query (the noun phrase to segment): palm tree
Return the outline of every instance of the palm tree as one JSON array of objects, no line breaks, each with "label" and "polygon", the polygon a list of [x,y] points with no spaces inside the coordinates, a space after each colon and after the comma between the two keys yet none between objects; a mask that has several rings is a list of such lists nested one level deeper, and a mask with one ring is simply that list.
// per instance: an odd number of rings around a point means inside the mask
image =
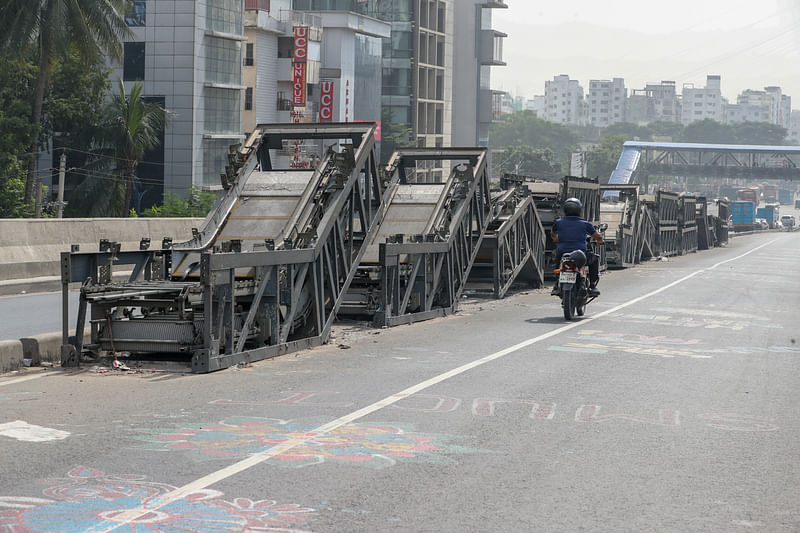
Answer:
[{"label": "palm tree", "polygon": [[[32,122],[38,128],[42,121],[42,111],[44,96],[55,59],[68,49],[68,44],[74,44],[81,57],[88,60],[104,54],[120,59],[122,50],[121,39],[131,33],[125,21],[125,16],[131,5],[131,0],[3,0],[0,9],[0,48],[20,54],[35,50],[39,58],[39,74],[34,99]],[[33,190],[38,138],[34,136],[29,153],[28,173],[25,189],[25,202],[30,203]]]},{"label": "palm tree", "polygon": [[117,212],[115,216],[127,216],[130,209],[133,192],[137,179],[136,168],[146,151],[157,147],[160,142],[160,134],[166,123],[166,111],[159,105],[147,102],[142,96],[143,85],[139,82],[134,83],[128,96],[122,80],[118,80],[118,92],[113,95],[106,108],[105,141],[109,149],[113,151],[115,162],[113,174],[124,191],[123,212]]}]

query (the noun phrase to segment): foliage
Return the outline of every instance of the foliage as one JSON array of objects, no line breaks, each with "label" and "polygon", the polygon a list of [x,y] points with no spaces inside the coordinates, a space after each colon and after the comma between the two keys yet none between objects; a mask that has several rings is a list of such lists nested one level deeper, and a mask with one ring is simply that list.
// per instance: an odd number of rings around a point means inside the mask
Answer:
[{"label": "foliage", "polygon": [[537,117],[533,111],[529,110],[507,116],[503,122],[493,125],[490,134],[490,147],[496,150],[504,150],[510,147],[519,146],[527,146],[533,149],[549,149],[554,153],[557,161],[567,162],[572,151],[579,145],[581,138],[575,133],[563,126],[546,121]]},{"label": "foliage", "polygon": [[511,146],[500,152],[493,153],[493,176],[498,177],[506,173],[517,174],[550,180],[558,179],[563,176],[563,169],[556,159],[555,153],[550,149],[535,149],[528,146]]},{"label": "foliage", "polygon": [[787,129],[774,124],[753,122],[745,122],[733,125],[734,131],[738,144],[763,145],[778,146],[786,144],[786,138],[788,133]]},{"label": "foliage", "polygon": [[602,130],[602,137],[623,136],[629,141],[635,140],[646,141],[652,140],[653,130],[647,126],[640,126],[633,123],[621,122],[610,125]]},{"label": "foliage", "polygon": [[624,144],[628,139],[622,135],[616,135],[603,138],[600,144],[591,149],[587,154],[587,174],[591,177],[598,177],[601,183],[607,183],[618,162]]},{"label": "foliage", "polygon": [[106,68],[104,62],[100,59],[90,63],[80,57],[72,46],[64,57],[54,65],[49,91],[45,99],[46,115],[44,121],[44,132],[49,135],[58,132],[58,144],[84,151],[91,146],[93,138],[97,133],[97,125],[101,122],[107,94],[111,86],[109,79],[110,69]]},{"label": "foliage", "polygon": [[29,216],[33,215],[33,205],[24,203],[24,169],[22,164],[14,159],[13,163],[10,159],[0,170],[2,173],[0,176],[0,218],[17,218]]},{"label": "foliage", "polygon": [[736,144],[736,137],[733,126],[720,123],[710,119],[693,122],[685,127],[680,142],[697,143],[728,144]]},{"label": "foliage", "polygon": [[[0,13],[0,50],[8,52],[15,58],[25,58],[32,50],[39,59],[38,74],[33,95],[33,108],[30,121],[38,129],[42,123],[44,98],[49,84],[54,62],[68,51],[72,44],[78,56],[89,63],[107,54],[119,58],[122,50],[121,38],[132,33],[125,22],[124,16],[130,6],[129,0],[39,0],[35,2],[28,0],[4,0]],[[34,137],[28,149],[28,173],[25,189],[25,201],[29,202],[32,196],[37,152],[39,147],[38,138]]]},{"label": "foliage", "polygon": [[209,191],[205,191],[193,185],[189,198],[185,199],[178,196],[173,193],[169,192],[165,195],[163,206],[154,206],[144,211],[139,215],[142,217],[204,217],[209,213],[217,198],[217,194]]},{"label": "foliage", "polygon": [[25,165],[18,157],[23,157],[36,134],[36,128],[31,125],[29,119],[32,109],[31,101],[29,97],[32,85],[35,84],[36,74],[35,67],[29,59],[16,59],[0,53],[0,63],[3,67],[0,71],[0,217],[6,218],[13,217],[30,216],[34,209],[24,201]]},{"label": "foliage", "polygon": [[105,145],[113,154],[115,165],[112,171],[113,178],[124,191],[122,204],[115,202],[112,216],[125,216],[130,212],[133,190],[137,181],[136,168],[147,150],[155,149],[160,143],[159,133],[163,130],[166,120],[166,111],[159,105],[146,102],[142,95],[143,86],[140,82],[134,83],[128,96],[122,80],[118,80],[118,92],[113,95],[105,110],[105,121],[103,126]]}]

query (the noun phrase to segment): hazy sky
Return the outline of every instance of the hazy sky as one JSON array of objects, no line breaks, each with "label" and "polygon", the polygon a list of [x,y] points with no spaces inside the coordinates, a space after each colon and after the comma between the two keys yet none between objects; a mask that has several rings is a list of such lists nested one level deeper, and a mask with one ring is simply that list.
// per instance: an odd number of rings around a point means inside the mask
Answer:
[{"label": "hazy sky", "polygon": [[686,82],[702,87],[707,74],[721,74],[723,95],[733,103],[740,91],[778,85],[793,98],[793,107],[800,108],[800,0],[672,0],[660,3],[637,0],[505,0],[509,8],[493,10],[494,28],[508,34],[505,44],[504,57],[509,66],[493,68],[493,87],[528,97],[544,93],[544,82],[559,74],[567,74],[580,81],[586,92],[589,79],[625,78],[627,90],[643,88],[646,83],[672,79],[680,89]]}]

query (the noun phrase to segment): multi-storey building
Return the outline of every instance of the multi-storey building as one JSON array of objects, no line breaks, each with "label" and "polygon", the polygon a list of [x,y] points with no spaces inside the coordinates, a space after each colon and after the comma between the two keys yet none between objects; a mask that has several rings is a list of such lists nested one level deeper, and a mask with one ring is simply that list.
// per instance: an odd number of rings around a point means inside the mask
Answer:
[{"label": "multi-storey building", "polygon": [[[291,0],[246,0],[244,57],[243,82],[245,89],[242,105],[243,113],[242,125],[244,133],[250,133],[258,123],[271,123],[308,122],[315,121],[319,108],[319,100],[315,98],[320,79],[322,46],[322,29],[319,17],[303,13],[294,13],[291,8]],[[303,73],[300,92],[295,96],[293,73],[295,27],[304,32]]]},{"label": "multi-storey building", "polygon": [[708,75],[705,88],[697,88],[690,84],[684,84],[682,92],[682,124],[687,125],[693,122],[702,120],[709,119],[722,123],[725,118],[725,109],[726,103],[722,96],[721,89],[721,77],[717,75]]},{"label": "multi-storey building", "polygon": [[765,93],[770,97],[770,122],[788,129],[790,127],[791,115],[791,98],[787,95],[783,94],[781,87],[775,86],[769,86],[764,89]]},{"label": "multi-storey building", "polygon": [[138,208],[145,208],[154,203],[161,203],[164,191],[186,196],[193,185],[215,189],[219,184],[219,175],[225,165],[229,145],[241,141],[241,104],[244,87],[242,83],[242,43],[244,39],[244,2],[240,0],[134,0],[132,10],[126,19],[133,33],[123,42],[123,60],[113,66],[112,78],[119,77],[129,86],[136,81],[142,81],[144,94],[148,100],[161,103],[170,113],[162,144],[152,156],[159,164],[142,165],[139,174],[143,184],[138,192]]},{"label": "multi-storey building", "polygon": [[493,91],[491,85],[491,67],[506,65],[503,59],[503,45],[506,34],[493,29],[492,16],[495,9],[508,7],[503,1],[469,0],[457,0],[453,11],[454,17],[452,104],[452,133],[450,142],[454,146],[488,146],[489,129],[494,120],[493,99]]},{"label": "multi-storey building", "polygon": [[745,90],[737,96],[737,104],[729,104],[726,109],[726,122],[732,124],[747,122],[771,122],[771,97],[764,91]]},{"label": "multi-storey building", "polygon": [[[380,121],[381,95],[382,71],[382,39],[390,37],[390,24],[354,12],[340,11],[294,11],[291,0],[246,0],[246,33],[244,79],[247,87],[243,104],[243,126],[245,132],[251,131],[255,124],[269,122],[329,122]],[[293,79],[297,43],[302,43],[302,60],[305,64],[305,78]]]},{"label": "multi-storey building", "polygon": [[656,121],[675,122],[681,122],[681,107],[679,98],[676,91],[676,85],[674,81],[663,81],[659,84],[652,83],[646,85],[644,89],[633,90],[627,102],[627,121],[639,124],[645,124]]},{"label": "multi-storey building", "polygon": [[583,125],[585,121],[584,114],[584,91],[577,80],[571,80],[568,75],[558,75],[551,81],[545,82],[545,114],[544,119],[555,123],[566,125]]},{"label": "multi-storey building", "polygon": [[788,136],[795,145],[800,145],[800,111],[796,110],[793,110],[790,115],[790,126],[788,130]]},{"label": "multi-storey building", "polygon": [[627,91],[624,80],[620,78],[613,78],[613,80],[590,80],[589,85],[589,92],[587,96],[588,118],[588,124],[597,127],[606,127],[612,124],[626,121],[626,113]]}]

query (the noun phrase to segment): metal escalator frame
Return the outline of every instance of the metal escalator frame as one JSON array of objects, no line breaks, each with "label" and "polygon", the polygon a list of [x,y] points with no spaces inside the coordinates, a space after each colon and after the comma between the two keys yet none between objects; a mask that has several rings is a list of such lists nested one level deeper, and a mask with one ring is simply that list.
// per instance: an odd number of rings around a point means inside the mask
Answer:
[{"label": "metal escalator frame", "polygon": [[[430,229],[436,232],[447,226],[448,234],[433,233],[411,236],[412,242],[404,242],[403,235],[379,244],[380,292],[380,309],[375,313],[373,321],[379,327],[411,323],[446,315],[456,311],[470,272],[491,219],[491,199],[487,160],[488,149],[481,148],[402,149],[393,155],[388,168],[403,181],[407,179],[404,168],[420,161],[469,161],[470,177],[462,181],[455,169],[449,177],[433,218],[437,223]],[[447,204],[455,200],[457,194],[465,194],[455,211],[448,209]],[[420,308],[417,312],[407,310],[413,297]]]},{"label": "metal escalator frame", "polygon": [[534,286],[541,286],[544,282],[544,254],[546,242],[545,232],[532,197],[525,197],[517,204],[513,214],[506,220],[496,232],[484,234],[484,246],[492,250],[493,254],[492,270],[493,274],[493,297],[497,299],[503,298],[519,276],[528,265],[532,265],[535,276]]},{"label": "metal escalator frame", "polygon": [[[317,185],[326,188],[310,196],[313,202],[328,202],[317,209],[318,216],[306,217],[319,221],[300,241],[281,243],[285,249],[275,249],[268,242],[265,251],[222,251],[217,247],[195,248],[188,244],[181,252],[188,250],[200,254],[199,281],[183,284],[202,287],[202,309],[194,324],[201,324],[202,341],[191,347],[193,372],[208,372],[243,362],[250,362],[321,344],[328,339],[334,318],[368,243],[373,239],[389,195],[379,171],[374,135],[377,125],[367,123],[340,125],[259,125],[256,132],[265,143],[251,143],[235,157],[240,158],[235,175],[239,177],[257,168],[253,152],[271,139],[351,139],[357,149],[353,155],[352,167],[346,178],[334,183],[316,181]],[[88,300],[82,289],[76,337],[69,338],[68,287],[71,282],[107,284],[109,293],[125,294],[124,286],[111,284],[111,269],[119,264],[135,265],[129,283],[141,278],[156,283],[175,285],[168,277],[173,251],[166,241],[159,250],[120,251],[116,243],[99,252],[80,252],[76,249],[62,254],[63,334],[62,361],[79,364]],[[301,289],[309,282],[313,301],[313,322],[304,325],[307,330],[290,338]],[[196,232],[191,244],[213,243],[214,231]],[[247,347],[257,320],[261,329],[255,340],[265,346]],[[236,271],[248,268],[256,274],[251,280],[237,280]],[[97,316],[92,305],[92,341],[97,338]],[[209,215],[206,219],[215,222],[224,213],[223,209]],[[236,305],[250,303],[246,316]],[[243,185],[244,180],[237,179],[228,186]],[[269,323],[269,341],[264,336],[264,328]],[[297,209],[307,209],[308,205],[299,205]],[[259,164],[265,164],[261,153]]]}]

